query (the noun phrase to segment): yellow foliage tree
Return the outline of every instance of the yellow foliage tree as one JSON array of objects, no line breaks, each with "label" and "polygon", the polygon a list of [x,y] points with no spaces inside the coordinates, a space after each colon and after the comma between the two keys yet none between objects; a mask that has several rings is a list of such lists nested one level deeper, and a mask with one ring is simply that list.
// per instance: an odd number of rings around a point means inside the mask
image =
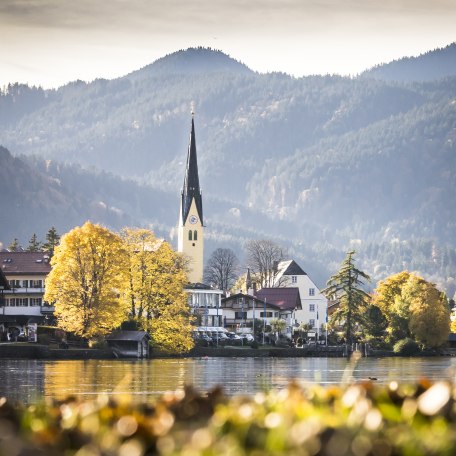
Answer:
[{"label": "yellow foliage tree", "polygon": [[46,280],[45,300],[54,304],[58,326],[65,330],[87,338],[102,336],[119,326],[126,317],[127,311],[124,300],[119,299],[128,278],[128,256],[120,237],[105,228],[87,221],[82,227],[75,228],[61,238],[60,245],[56,247],[54,254],[51,261],[52,269]]},{"label": "yellow foliage tree", "polygon": [[404,271],[394,275],[380,282],[374,293],[373,303],[379,307],[388,322],[388,328],[389,342],[393,344],[400,339],[411,337],[424,347],[438,347],[447,340],[449,332],[450,322],[449,306],[446,296],[435,287],[435,285],[414,274]]},{"label": "yellow foliage tree", "polygon": [[401,297],[402,289],[409,279],[411,275],[407,270],[393,275],[380,282],[374,292],[372,304],[378,307],[388,322],[387,330],[388,336],[388,342],[393,343],[409,336],[409,330],[408,326],[409,318],[409,314],[408,303],[403,301]]},{"label": "yellow foliage tree", "polygon": [[417,276],[412,276],[402,290],[402,299],[409,302],[410,314],[409,328],[412,335],[416,341],[425,347],[438,347],[447,341],[450,330],[450,313],[447,299],[444,293],[440,292],[434,285]]},{"label": "yellow foliage tree", "polygon": [[179,254],[175,252],[167,242],[158,240],[150,230],[128,228],[123,230],[121,234],[129,254],[129,290],[126,296],[127,304],[130,308],[130,316],[136,320],[141,328],[150,332],[154,344],[163,349],[177,353],[189,351],[194,345],[192,334],[191,316],[187,296],[183,287],[188,282],[185,259]]}]

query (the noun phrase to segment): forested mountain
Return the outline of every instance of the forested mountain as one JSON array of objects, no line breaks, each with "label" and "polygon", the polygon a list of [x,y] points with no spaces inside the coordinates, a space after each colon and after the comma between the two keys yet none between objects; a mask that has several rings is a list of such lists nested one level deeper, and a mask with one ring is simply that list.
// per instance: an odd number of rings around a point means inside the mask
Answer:
[{"label": "forested mountain", "polygon": [[[448,63],[447,78],[420,82],[386,81],[366,73],[356,79],[333,76],[291,77],[282,73],[258,74],[218,51],[200,48],[176,52],[122,78],[88,83],[77,81],[52,91],[11,84],[0,96],[0,143],[51,182],[58,181],[68,194],[83,201],[79,219],[87,206],[100,202],[118,217],[98,220],[115,228],[128,224],[153,227],[160,235],[173,236],[184,172],[192,106],[195,110],[196,140],[209,243],[205,253],[220,245],[232,247],[241,254],[243,241],[253,237],[271,237],[287,246],[292,254],[321,285],[337,266],[349,246],[355,246],[375,280],[407,268],[424,273],[453,293],[456,287],[455,223],[456,157],[456,73]],[[11,233],[24,239],[33,233],[20,233],[14,224],[6,228],[1,224],[0,241],[10,242]],[[454,45],[431,54],[454,61]],[[421,61],[426,74],[428,54],[413,60],[418,74]],[[45,224],[59,226],[57,221]]]},{"label": "forested mountain", "polygon": [[371,78],[376,78],[388,81],[400,81],[404,82],[423,81],[429,81],[454,76],[456,73],[456,43],[452,43],[443,49],[437,49],[426,53],[417,57],[406,57],[383,65],[379,65],[363,73],[362,75]]}]

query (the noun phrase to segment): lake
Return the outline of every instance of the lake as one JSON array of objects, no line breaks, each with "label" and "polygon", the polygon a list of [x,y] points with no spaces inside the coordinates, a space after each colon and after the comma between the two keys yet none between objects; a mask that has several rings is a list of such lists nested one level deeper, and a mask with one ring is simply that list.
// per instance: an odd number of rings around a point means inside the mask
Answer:
[{"label": "lake", "polygon": [[[71,394],[87,398],[102,393],[107,393],[115,395],[129,393],[136,401],[146,401],[171,390],[181,389],[187,384],[191,384],[204,393],[217,385],[222,385],[227,395],[252,394],[267,389],[281,389],[294,379],[305,384],[340,384],[349,363],[345,358],[210,358],[131,360],[95,360],[73,361],[19,360],[0,360],[0,395],[15,401],[33,403],[43,397],[63,398]],[[352,373],[354,381],[375,377],[377,383],[385,384],[395,380],[405,383],[411,383],[423,377],[433,380],[450,379],[454,380],[456,371],[456,358],[448,357],[416,358],[364,358],[360,359]]]}]

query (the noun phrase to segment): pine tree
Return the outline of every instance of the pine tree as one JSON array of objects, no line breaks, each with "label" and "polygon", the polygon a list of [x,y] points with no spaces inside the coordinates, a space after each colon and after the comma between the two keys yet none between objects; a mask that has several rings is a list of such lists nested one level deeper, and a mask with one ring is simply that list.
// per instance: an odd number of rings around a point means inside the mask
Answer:
[{"label": "pine tree", "polygon": [[8,246],[8,250],[11,252],[16,252],[20,250],[20,246],[19,245],[18,240],[19,239],[15,238],[14,239],[10,245]]},{"label": "pine tree", "polygon": [[38,241],[35,233],[33,233],[32,237],[29,241],[29,244],[26,250],[28,252],[39,252],[41,249],[41,242]]},{"label": "pine tree", "polygon": [[44,243],[43,248],[46,252],[49,252],[52,257],[55,247],[59,244],[60,240],[60,236],[57,232],[55,227],[51,227],[47,233],[46,236],[46,243]]},{"label": "pine tree", "polygon": [[327,283],[327,287],[322,291],[329,299],[339,299],[339,306],[332,317],[332,322],[338,322],[343,323],[346,343],[351,344],[354,339],[354,335],[356,324],[362,324],[363,318],[363,310],[371,297],[361,288],[364,284],[361,279],[363,278],[370,282],[370,277],[365,273],[354,266],[354,259],[355,251],[349,251],[338,272],[329,279]]}]

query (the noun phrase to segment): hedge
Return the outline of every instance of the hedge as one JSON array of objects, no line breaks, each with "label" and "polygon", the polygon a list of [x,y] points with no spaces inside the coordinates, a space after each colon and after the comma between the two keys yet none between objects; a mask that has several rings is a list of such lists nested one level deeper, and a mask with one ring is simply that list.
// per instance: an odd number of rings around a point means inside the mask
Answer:
[{"label": "hedge", "polygon": [[335,456],[452,455],[456,454],[456,390],[453,384],[443,381],[432,384],[424,380],[412,385],[401,385],[393,382],[385,387],[370,381],[343,387],[301,386],[293,382],[284,390],[259,393],[252,397],[226,397],[221,389],[215,389],[203,395],[189,387],[182,391],[166,394],[152,403],[136,403],[131,397],[101,395],[91,401],[70,397],[63,401],[45,401],[29,406],[14,405],[4,398],[0,402],[0,455],[47,455],[107,456],[178,455],[194,456],[243,455],[322,455]]}]

